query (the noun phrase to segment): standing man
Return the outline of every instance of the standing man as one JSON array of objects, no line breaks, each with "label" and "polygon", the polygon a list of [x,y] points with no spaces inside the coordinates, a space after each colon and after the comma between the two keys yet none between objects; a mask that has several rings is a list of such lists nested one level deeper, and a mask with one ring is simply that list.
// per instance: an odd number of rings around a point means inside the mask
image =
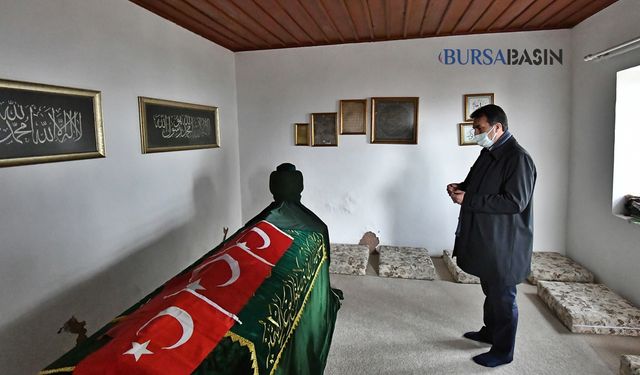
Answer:
[{"label": "standing man", "polygon": [[454,203],[461,205],[453,255],[457,257],[458,265],[466,272],[479,277],[485,298],[483,315],[484,325],[478,332],[465,332],[464,337],[473,340],[493,344],[488,352],[473,357],[474,361],[482,366],[493,367],[509,363],[513,360],[518,316],[516,297],[516,285],[523,281],[530,272],[533,236],[532,198],[536,179],[536,168],[529,154],[518,143],[509,131],[507,117],[501,107],[492,104],[479,108],[471,114],[476,141],[483,149],[463,182],[448,184],[447,191]]}]

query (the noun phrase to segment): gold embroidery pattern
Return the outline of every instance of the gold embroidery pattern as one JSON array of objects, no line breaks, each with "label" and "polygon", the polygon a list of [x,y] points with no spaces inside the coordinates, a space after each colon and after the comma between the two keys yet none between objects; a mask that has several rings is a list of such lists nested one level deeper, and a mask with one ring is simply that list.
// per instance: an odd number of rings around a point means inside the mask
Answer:
[{"label": "gold embroidery pattern", "polygon": [[46,370],[39,371],[38,375],[45,375],[61,373],[65,372],[69,373],[74,371],[75,367],[76,366],[71,366],[73,367],[66,367],[54,369]]},{"label": "gold embroidery pattern", "polygon": [[[269,316],[259,322],[264,328],[262,342],[268,349],[264,365],[266,369],[271,368],[270,374],[274,373],[286,345],[299,322],[310,294],[313,289],[317,276],[326,259],[326,250],[322,235],[318,233],[310,233],[299,248],[305,254],[307,258],[302,267],[296,257],[296,266],[284,281],[281,292],[275,295],[268,307],[269,311]],[[305,235],[294,234],[294,238]]]},{"label": "gold embroidery pattern", "polygon": [[228,331],[225,335],[225,337],[229,337],[233,342],[238,342],[242,346],[247,347],[251,354],[252,367],[254,375],[258,375],[259,371],[256,351],[253,342],[235,333]]}]

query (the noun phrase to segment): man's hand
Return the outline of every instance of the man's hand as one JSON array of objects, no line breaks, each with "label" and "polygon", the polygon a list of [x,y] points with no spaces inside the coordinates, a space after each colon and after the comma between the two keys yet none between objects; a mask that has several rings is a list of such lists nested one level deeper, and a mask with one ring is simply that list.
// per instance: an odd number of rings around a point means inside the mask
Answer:
[{"label": "man's hand", "polygon": [[451,197],[454,203],[459,204],[461,205],[464,199],[465,193],[464,191],[460,190],[455,190],[451,195]]},{"label": "man's hand", "polygon": [[448,194],[454,203],[456,203],[455,199],[454,198],[454,192],[457,191],[458,191],[458,183],[452,183],[448,184],[446,189]]}]

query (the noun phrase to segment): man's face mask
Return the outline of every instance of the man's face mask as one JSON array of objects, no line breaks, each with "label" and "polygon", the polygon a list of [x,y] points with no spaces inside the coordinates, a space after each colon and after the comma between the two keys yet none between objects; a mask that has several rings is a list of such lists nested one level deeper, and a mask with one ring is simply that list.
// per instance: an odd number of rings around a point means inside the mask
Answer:
[{"label": "man's face mask", "polygon": [[479,134],[474,137],[475,142],[480,146],[486,148],[490,148],[494,143],[495,138],[497,134],[495,131],[493,134],[490,139],[488,134],[495,130],[495,125],[493,125],[489,130],[489,131]]}]

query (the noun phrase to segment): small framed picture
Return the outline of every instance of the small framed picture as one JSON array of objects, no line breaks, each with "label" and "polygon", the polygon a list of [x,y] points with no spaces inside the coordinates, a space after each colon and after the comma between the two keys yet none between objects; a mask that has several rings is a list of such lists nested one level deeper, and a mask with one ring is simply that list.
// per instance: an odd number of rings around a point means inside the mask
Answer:
[{"label": "small framed picture", "polygon": [[295,123],[294,126],[294,144],[297,146],[309,146],[309,123]]},{"label": "small framed picture", "polygon": [[476,145],[474,131],[472,122],[464,122],[458,124],[458,133],[459,135],[458,140],[460,146],[472,145]]},{"label": "small framed picture", "polygon": [[473,112],[479,108],[489,104],[494,104],[494,93],[481,93],[479,94],[468,94],[464,95],[463,103],[464,109],[464,121],[467,122],[473,121],[470,116]]},{"label": "small framed picture", "polygon": [[371,133],[371,143],[408,144],[417,144],[418,118],[418,111],[419,97],[375,97],[370,99],[372,104]]},{"label": "small framed picture", "polygon": [[347,135],[361,135],[366,134],[366,113],[367,103],[366,99],[355,99],[353,100],[340,100],[340,134]]},{"label": "small framed picture", "polygon": [[337,112],[332,112],[328,113],[311,113],[311,146],[338,146],[338,137],[337,116]]}]

